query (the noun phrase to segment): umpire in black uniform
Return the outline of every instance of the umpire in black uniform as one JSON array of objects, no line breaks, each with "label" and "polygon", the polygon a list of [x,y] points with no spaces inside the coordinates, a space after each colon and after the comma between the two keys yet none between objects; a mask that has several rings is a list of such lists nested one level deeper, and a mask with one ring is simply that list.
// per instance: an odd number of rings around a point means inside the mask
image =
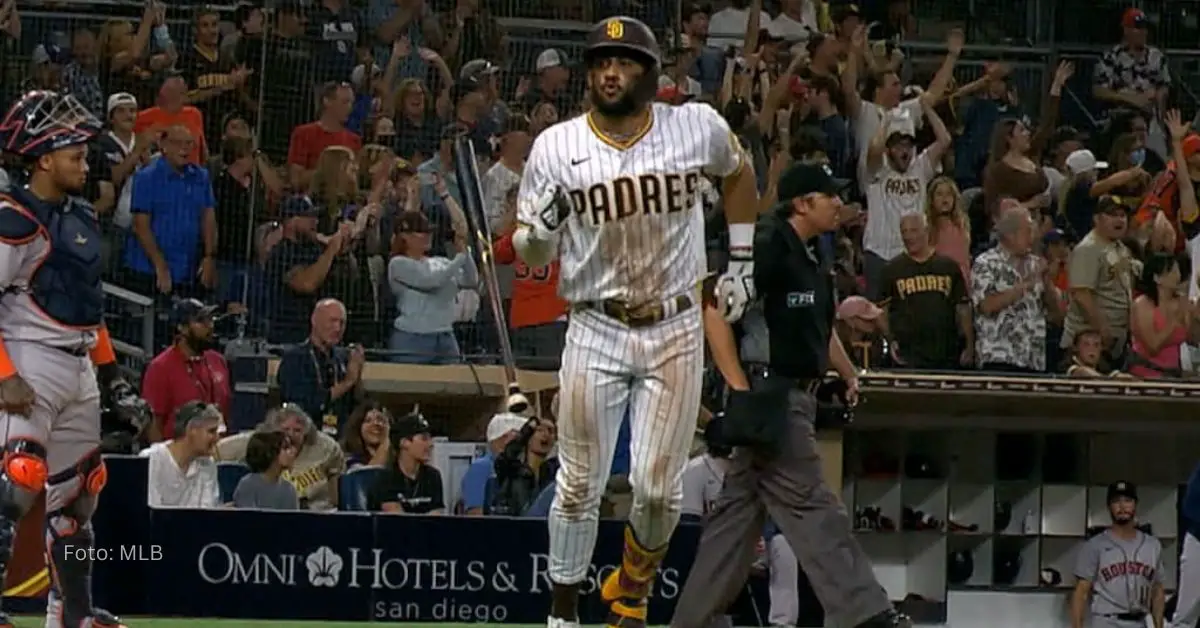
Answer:
[{"label": "umpire in black uniform", "polygon": [[748,376],[740,363],[733,333],[713,303],[704,304],[705,329],[712,357],[731,390],[724,428],[731,441],[744,444],[735,448],[718,503],[706,523],[694,563],[676,607],[672,628],[703,628],[736,598],[750,572],[756,542],[768,514],[790,543],[828,617],[840,625],[868,628],[909,627],[912,621],[896,612],[874,575],[871,564],[853,536],[850,517],[823,477],[815,442],[816,391],[831,366],[844,380],[844,401],[853,405],[859,392],[856,371],[832,328],[836,307],[831,258],[817,247],[818,236],[837,228],[842,186],[824,165],[795,164],[784,173],[778,184],[779,204],[756,224],[754,278],[768,330],[769,354],[766,367]]}]

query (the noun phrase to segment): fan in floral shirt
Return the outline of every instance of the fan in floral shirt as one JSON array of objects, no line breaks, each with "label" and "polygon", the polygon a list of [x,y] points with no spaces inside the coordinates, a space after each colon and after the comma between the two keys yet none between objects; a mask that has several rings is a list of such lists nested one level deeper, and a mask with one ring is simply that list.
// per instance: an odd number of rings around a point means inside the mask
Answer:
[{"label": "fan in floral shirt", "polygon": [[976,360],[982,369],[1015,372],[1043,372],[1046,368],[1046,317],[1061,307],[1056,287],[1044,259],[1031,253],[1035,226],[1028,210],[1018,206],[1005,209],[995,224],[999,239],[998,245],[977,256],[972,272],[971,298],[975,311]]}]

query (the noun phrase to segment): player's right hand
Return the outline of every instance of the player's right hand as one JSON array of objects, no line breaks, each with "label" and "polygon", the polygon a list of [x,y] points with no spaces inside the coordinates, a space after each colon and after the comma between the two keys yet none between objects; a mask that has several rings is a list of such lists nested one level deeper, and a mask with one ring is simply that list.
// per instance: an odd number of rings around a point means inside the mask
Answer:
[{"label": "player's right hand", "polygon": [[0,381],[0,410],[6,413],[28,416],[36,397],[35,392],[19,374],[14,374]]},{"label": "player's right hand", "polygon": [[537,217],[534,223],[534,236],[540,239],[548,240],[561,229],[575,208],[573,203],[562,187],[557,187],[539,196],[534,202],[534,209]]}]

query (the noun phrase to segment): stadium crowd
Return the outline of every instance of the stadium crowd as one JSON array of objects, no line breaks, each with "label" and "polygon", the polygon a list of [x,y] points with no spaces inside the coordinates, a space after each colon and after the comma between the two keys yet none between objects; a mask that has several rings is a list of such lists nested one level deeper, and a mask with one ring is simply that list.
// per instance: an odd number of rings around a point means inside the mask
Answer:
[{"label": "stadium crowd", "polygon": [[[522,368],[555,370],[569,312],[555,291],[557,264],[530,269],[512,251],[516,192],[530,144],[549,124],[588,111],[580,68],[560,46],[515,55],[501,16],[480,0],[302,3],[285,0],[269,8],[244,2],[229,10],[147,3],[139,19],[106,18],[98,28],[20,15],[15,1],[0,8],[0,28],[31,60],[18,89],[67,90],[108,127],[93,146],[87,191],[106,230],[104,268],[109,284],[154,299],[153,340],[142,388],[157,413],[147,441],[172,441],[209,413],[184,412],[197,399],[230,416],[233,378],[214,338],[232,335],[263,337],[283,353],[278,378],[282,399],[303,412],[277,412],[280,426],[306,415],[287,441],[227,435],[232,458],[293,445],[300,451],[257,465],[269,476],[272,465],[313,460],[314,485],[345,470],[347,461],[384,461],[388,431],[406,433],[416,461],[429,455],[414,417],[380,427],[388,411],[364,395],[360,379],[368,356],[400,363],[439,364],[487,360],[499,347],[469,243],[453,147],[464,136],[474,148],[510,332]],[[642,14],[660,33],[664,55],[657,99],[666,107],[696,102],[719,109],[756,165],[764,209],[774,203],[778,178],[791,163],[822,163],[844,184],[841,227],[821,240],[838,259],[838,330],[863,367],[1058,373],[1079,377],[1187,377],[1193,373],[1192,344],[1200,339],[1200,289],[1190,254],[1200,250],[1193,179],[1200,176],[1200,139],[1170,106],[1172,80],[1163,51],[1149,44],[1148,15],[1133,7],[1120,16],[1121,35],[1081,83],[1071,61],[1048,66],[1041,94],[1019,86],[1009,65],[992,61],[975,80],[955,80],[966,41],[960,29],[945,30],[944,58],[932,66],[905,57],[904,44],[916,34],[916,21],[903,0],[876,14],[845,2],[734,0],[726,7],[684,3],[677,16]],[[1086,87],[1104,124],[1086,131],[1058,124],[1063,89]],[[114,336],[137,346],[145,310],[116,300],[110,321]],[[705,208],[712,251],[724,250],[719,192],[706,185]],[[336,481],[329,492],[295,482],[301,504],[336,506]],[[579,19],[603,18],[621,7],[586,7]]]},{"label": "stadium crowd", "polygon": [[[97,31],[76,27],[64,43],[30,41],[32,68],[21,88],[66,89],[109,126],[96,143],[88,192],[108,232],[105,262],[109,283],[159,300],[155,348],[171,342],[170,303],[191,296],[219,305],[218,319],[242,320],[241,331],[281,345],[303,341],[317,300],[335,298],[346,307],[345,340],[394,362],[445,364],[498,353],[473,256],[451,147],[465,135],[474,145],[513,343],[525,368],[556,369],[568,312],[554,290],[556,267],[528,268],[513,254],[514,195],[530,143],[548,124],[587,111],[578,69],[562,48],[540,49],[529,68],[508,57],[500,20],[476,0],[440,7],[416,0],[361,7],[334,0],[312,6],[282,1],[270,11],[245,3],[228,16],[211,7],[189,8],[187,24],[169,24],[164,5],[148,3],[140,20],[107,19]],[[1042,93],[1020,93],[1007,64],[991,62],[976,81],[954,81],[965,37],[949,30],[944,62],[932,73],[906,59],[902,44],[915,26],[904,2],[892,2],[870,29],[858,6],[786,0],[778,8],[740,1],[721,9],[686,3],[678,30],[662,33],[666,54],[658,97],[669,106],[695,100],[720,109],[755,161],[765,208],[773,201],[777,177],[792,162],[820,161],[847,182],[842,227],[824,240],[838,258],[842,330],[865,366],[1179,377],[1190,373],[1196,283],[1189,257],[1197,200],[1175,165],[1200,176],[1200,139],[1169,110],[1171,78],[1163,52],[1148,44],[1147,15],[1131,8],[1122,17],[1123,38],[1097,64],[1088,83],[1106,123],[1094,132],[1057,125],[1062,94],[1074,74],[1073,63],[1058,63]],[[139,338],[139,311],[117,311],[115,337]],[[720,194],[709,186],[708,215],[719,217]],[[723,225],[711,220],[710,237],[719,241]]]}]

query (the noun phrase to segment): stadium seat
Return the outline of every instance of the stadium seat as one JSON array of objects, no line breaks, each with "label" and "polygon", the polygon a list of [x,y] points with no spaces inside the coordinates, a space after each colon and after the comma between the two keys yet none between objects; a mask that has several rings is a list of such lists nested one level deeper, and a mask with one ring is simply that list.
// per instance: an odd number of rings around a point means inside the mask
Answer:
[{"label": "stadium seat", "polygon": [[555,484],[551,483],[542,490],[523,515],[526,517],[543,518],[548,518],[550,509],[555,493]]},{"label": "stadium seat", "polygon": [[223,461],[217,463],[218,475],[218,483],[221,503],[228,503],[232,502],[235,489],[243,477],[250,473],[250,469],[243,463],[234,461]]},{"label": "stadium seat", "polygon": [[346,511],[368,511],[367,497],[371,488],[384,471],[383,467],[373,466],[362,466],[349,471],[341,477],[339,489],[339,510]]}]

